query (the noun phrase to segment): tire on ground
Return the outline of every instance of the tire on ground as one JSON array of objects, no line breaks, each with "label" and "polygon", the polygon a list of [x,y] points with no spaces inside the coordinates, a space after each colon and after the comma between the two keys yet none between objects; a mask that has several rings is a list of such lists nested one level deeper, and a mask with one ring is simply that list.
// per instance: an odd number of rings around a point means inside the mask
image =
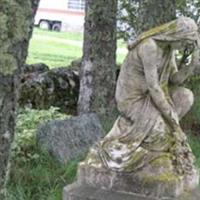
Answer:
[{"label": "tire on ground", "polygon": [[57,23],[59,22],[55,23],[52,25],[52,30],[55,31],[59,31],[57,32],[61,31],[61,23]]},{"label": "tire on ground", "polygon": [[39,28],[46,30],[50,30],[50,23],[46,20],[41,20],[39,24]]}]

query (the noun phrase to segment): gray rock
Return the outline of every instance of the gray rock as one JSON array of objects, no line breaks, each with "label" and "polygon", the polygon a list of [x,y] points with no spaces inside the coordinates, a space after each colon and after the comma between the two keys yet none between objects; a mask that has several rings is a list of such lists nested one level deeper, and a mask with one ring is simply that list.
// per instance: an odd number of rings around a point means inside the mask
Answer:
[{"label": "gray rock", "polygon": [[97,115],[93,113],[85,114],[77,117],[73,117],[69,119],[63,120],[57,120],[49,122],[43,125],[38,129],[37,134],[37,141],[39,145],[43,151],[47,151],[49,153],[54,157],[62,164],[66,164],[69,161],[81,157],[86,154],[90,146],[100,139],[100,138],[104,136],[104,133]]}]

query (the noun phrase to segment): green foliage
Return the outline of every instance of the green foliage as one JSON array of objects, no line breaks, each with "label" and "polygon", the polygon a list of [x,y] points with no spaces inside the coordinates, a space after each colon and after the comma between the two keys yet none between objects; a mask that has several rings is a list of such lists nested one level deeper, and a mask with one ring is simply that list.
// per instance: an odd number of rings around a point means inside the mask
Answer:
[{"label": "green foliage", "polygon": [[139,7],[139,2],[136,0],[121,0],[119,1],[118,12],[118,36],[119,38],[123,38],[126,42],[129,38],[136,37],[137,33],[138,28],[139,29],[138,25],[138,21]]},{"label": "green foliage", "polygon": [[72,182],[75,176],[77,167],[78,159],[72,162],[65,166],[61,166],[53,159],[48,155],[41,152],[36,143],[36,134],[35,136],[36,128],[42,123],[54,119],[63,119],[69,116],[59,113],[56,108],[52,108],[48,110],[42,110],[40,111],[27,108],[25,109],[21,109],[18,115],[17,121],[16,134],[15,140],[12,149],[12,155],[11,159],[12,163],[11,168],[11,178],[7,186],[8,190],[9,196],[8,200],[60,200],[62,192],[63,187],[68,183]]},{"label": "green foliage", "polygon": [[200,23],[200,8],[199,10],[200,5],[200,1],[198,0],[176,0],[177,14],[178,16],[181,15],[187,16],[192,18],[196,21],[199,26]]},{"label": "green foliage", "polygon": [[8,186],[9,200],[61,200],[62,193],[63,187],[67,184],[71,183],[73,181],[76,174],[77,166],[78,161],[71,162],[66,166],[61,166],[56,163],[52,158],[47,155],[41,153],[41,152],[34,150],[41,156],[36,160],[27,160],[26,163],[15,161],[13,163],[13,168],[11,174],[11,179]]},{"label": "green foliage", "polygon": [[195,75],[189,79],[188,80],[185,84],[185,87],[191,89],[193,91],[194,97],[194,103],[191,109],[187,115],[186,115],[182,121],[183,127],[188,130],[192,130],[195,134],[195,132],[199,132],[200,124],[199,125],[200,119],[200,83],[200,77],[199,75]]},{"label": "green foliage", "polygon": [[[145,1],[147,0],[120,0],[119,3],[118,16],[119,24],[118,28],[119,26],[118,34],[119,32],[119,37],[126,39],[124,40],[132,39],[136,36],[141,27],[140,20],[139,21],[142,8],[146,4],[152,3],[152,1],[151,0]],[[200,21],[200,8],[199,10],[200,5],[200,1],[198,0],[174,0],[176,5],[176,15],[178,16],[182,15],[187,16],[193,18],[199,25]],[[155,3],[157,2],[156,0]],[[152,15],[154,14],[153,12]]]},{"label": "green foliage", "polygon": [[194,154],[196,158],[196,165],[199,169],[200,167],[200,138],[196,136],[192,135],[191,134],[188,138],[190,145]]},{"label": "green foliage", "polygon": [[55,119],[63,119],[67,117],[66,115],[59,113],[57,108],[52,107],[48,110],[44,110],[40,111],[27,108],[19,111],[19,113],[17,119],[17,124],[16,129],[15,140],[12,146],[12,155],[15,160],[18,159],[22,161],[27,161],[32,159],[36,159],[36,161],[39,157],[40,156],[33,151],[36,146],[36,130],[37,128],[41,123]]}]

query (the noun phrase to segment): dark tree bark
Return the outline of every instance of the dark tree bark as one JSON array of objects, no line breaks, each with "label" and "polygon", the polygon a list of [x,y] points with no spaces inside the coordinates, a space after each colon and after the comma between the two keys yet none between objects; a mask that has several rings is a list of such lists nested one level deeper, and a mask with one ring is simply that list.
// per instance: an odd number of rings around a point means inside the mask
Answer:
[{"label": "dark tree bark", "polygon": [[37,8],[38,4],[38,0],[0,0],[0,22],[1,26],[0,31],[0,199],[4,200],[4,188],[6,180],[6,175],[8,172],[8,167],[10,148],[12,142],[14,137],[15,125],[15,118],[16,112],[18,91],[20,75],[23,71],[23,67],[27,54],[29,40],[31,36],[33,24],[33,17]]},{"label": "dark tree bark", "polygon": [[139,33],[143,31],[145,31],[149,29],[162,24],[170,21],[176,18],[176,0],[143,0],[139,1],[139,18],[138,16],[139,24],[138,24],[140,31],[139,29]]},{"label": "dark tree bark", "polygon": [[116,63],[116,22],[117,4],[117,0],[86,0],[86,10],[84,39],[83,56],[81,70],[80,89],[78,107],[78,113],[97,112],[103,114],[109,113],[112,109],[114,104],[115,81]]}]

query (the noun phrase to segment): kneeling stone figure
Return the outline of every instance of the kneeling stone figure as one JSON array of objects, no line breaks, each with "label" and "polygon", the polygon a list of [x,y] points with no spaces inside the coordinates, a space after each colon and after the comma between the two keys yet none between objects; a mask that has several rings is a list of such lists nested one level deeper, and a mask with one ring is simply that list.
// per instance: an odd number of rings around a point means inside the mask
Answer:
[{"label": "kneeling stone figure", "polygon": [[[157,198],[175,198],[186,192],[191,191],[196,188],[199,182],[199,174],[194,165],[194,157],[190,147],[187,142],[186,137],[180,126],[179,121],[189,110],[193,103],[193,95],[190,90],[180,86],[193,72],[194,68],[199,66],[199,44],[198,27],[192,19],[185,17],[180,17],[178,19],[150,30],[141,34],[133,43],[129,45],[129,52],[122,66],[120,74],[118,79],[116,91],[116,98],[118,109],[120,114],[113,127],[106,137],[101,141],[92,147],[85,161],[79,164],[78,180],[79,184],[84,184],[107,191],[113,191],[131,194],[139,194],[146,195]],[[187,49],[188,55],[192,53],[192,58],[190,64],[177,67],[175,56],[175,50]]]}]

